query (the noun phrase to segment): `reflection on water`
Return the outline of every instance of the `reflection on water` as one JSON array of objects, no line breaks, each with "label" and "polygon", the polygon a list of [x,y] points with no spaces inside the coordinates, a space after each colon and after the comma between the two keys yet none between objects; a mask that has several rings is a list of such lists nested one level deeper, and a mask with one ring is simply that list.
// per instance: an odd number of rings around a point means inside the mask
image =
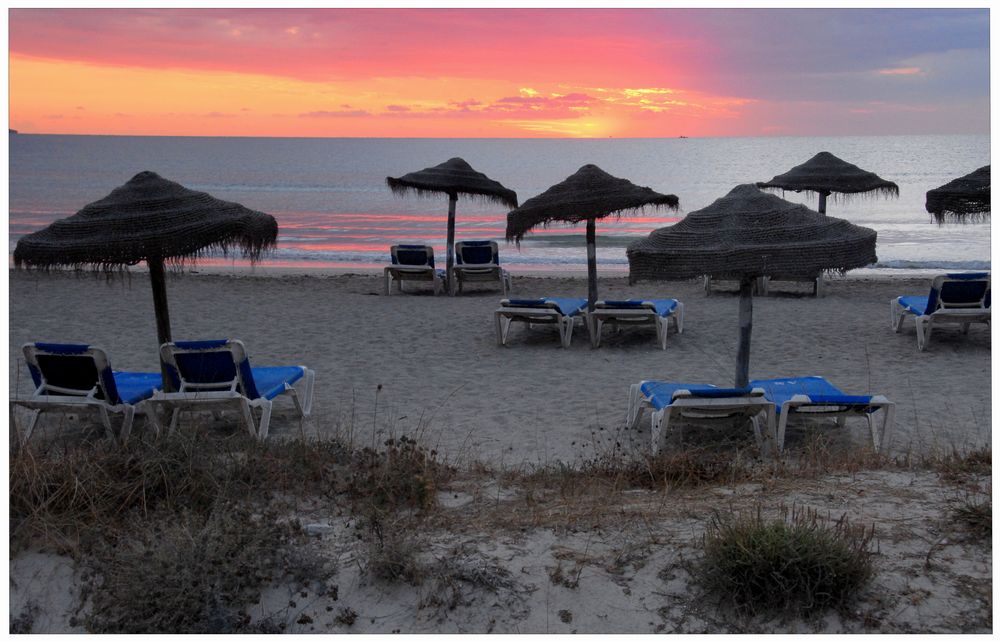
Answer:
[{"label": "reflection on water", "polygon": [[[10,252],[19,238],[102,197],[139,171],[149,169],[185,185],[274,215],[279,223],[279,246],[262,265],[335,268],[376,268],[386,264],[391,244],[412,242],[433,245],[437,257],[445,254],[447,198],[395,197],[385,185],[385,178],[435,164],[457,155],[514,190],[522,202],[565,178],[586,163],[596,163],[608,172],[680,197],[681,213],[660,210],[598,221],[597,255],[602,270],[627,271],[625,249],[628,243],[707,205],[737,184],[770,179],[824,149],[900,185],[899,199],[830,198],[828,213],[877,230],[879,265],[885,268],[988,268],[990,223],[934,226],[923,208],[925,192],[989,162],[989,136],[932,136],[589,140],[413,139],[289,139],[19,135],[10,139]],[[506,210],[483,200],[461,198],[457,208],[456,240],[494,239],[501,242],[502,262],[515,271],[578,270],[586,263],[583,227],[555,224],[530,232],[518,247],[504,243]],[[783,198],[816,207],[816,195],[786,192]],[[231,265],[230,259],[218,258],[219,265]]]}]

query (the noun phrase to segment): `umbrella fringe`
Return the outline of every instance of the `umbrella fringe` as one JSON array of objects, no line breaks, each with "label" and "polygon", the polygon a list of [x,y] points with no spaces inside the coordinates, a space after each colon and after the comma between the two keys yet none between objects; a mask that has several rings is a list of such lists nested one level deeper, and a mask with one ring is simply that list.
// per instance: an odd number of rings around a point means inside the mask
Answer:
[{"label": "umbrella fringe", "polygon": [[532,222],[520,220],[528,217],[523,215],[517,222],[512,223],[509,215],[506,231],[506,242],[514,242],[518,245],[527,232],[539,226],[546,230],[553,222],[569,224],[574,226],[585,222],[591,218],[598,219],[611,218],[618,219],[638,213],[648,208],[657,209],[664,209],[679,211],[679,201],[676,196],[668,195],[673,197],[673,203],[654,203],[625,208],[599,216],[583,216],[575,219],[567,218],[546,218]]},{"label": "umbrella fringe", "polygon": [[[413,195],[424,198],[438,198],[443,194],[451,195],[451,191],[421,187],[404,183],[397,179],[389,177],[385,180],[391,192],[398,197]],[[516,193],[512,192],[508,195],[499,195],[494,193],[473,191],[464,189],[456,191],[456,196],[462,196],[469,200],[487,203],[496,203],[508,207],[517,207]]]}]

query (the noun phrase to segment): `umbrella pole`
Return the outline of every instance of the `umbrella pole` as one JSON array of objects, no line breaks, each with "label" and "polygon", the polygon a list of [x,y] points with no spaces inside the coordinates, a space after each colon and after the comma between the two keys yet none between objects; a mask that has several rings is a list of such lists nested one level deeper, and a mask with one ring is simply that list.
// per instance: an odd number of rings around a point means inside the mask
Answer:
[{"label": "umbrella pole", "polygon": [[737,357],[735,387],[744,388],[749,385],[749,367],[750,345],[752,329],[752,291],[754,278],[743,276],[740,283],[739,320],[739,343]]},{"label": "umbrella pole", "polygon": [[595,305],[597,298],[597,276],[596,253],[596,224],[595,219],[588,219],[587,223],[586,234],[588,269],[588,311],[591,312],[595,309]]},{"label": "umbrella pole", "polygon": [[826,213],[826,203],[828,194],[825,192],[820,192],[819,195],[818,212],[825,215]]},{"label": "umbrella pole", "polygon": [[454,253],[455,225],[455,215],[457,199],[457,194],[449,194],[449,205],[447,229],[446,268],[447,286],[449,295],[454,295],[455,291],[453,279]]},{"label": "umbrella pole", "polygon": [[[163,259],[158,257],[147,260],[150,273],[156,321],[158,342],[156,353],[159,359],[159,346],[172,341],[165,281],[165,273]],[[165,392],[172,392],[172,383],[167,374],[166,366],[160,361],[161,374]]]}]

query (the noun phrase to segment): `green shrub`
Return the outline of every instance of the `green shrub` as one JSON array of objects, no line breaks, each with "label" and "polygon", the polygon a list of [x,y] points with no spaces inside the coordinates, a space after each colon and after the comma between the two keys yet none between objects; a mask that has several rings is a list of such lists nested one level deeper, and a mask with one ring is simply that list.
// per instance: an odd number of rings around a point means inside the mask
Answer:
[{"label": "green shrub", "polygon": [[704,538],[704,557],[697,570],[698,580],[708,592],[731,604],[741,614],[776,612],[807,614],[823,609],[840,607],[852,600],[873,576],[871,544],[875,531],[849,525],[845,515],[831,525],[822,521],[814,511],[792,509],[776,520],[765,520],[758,507],[756,512],[727,516],[714,515]]}]

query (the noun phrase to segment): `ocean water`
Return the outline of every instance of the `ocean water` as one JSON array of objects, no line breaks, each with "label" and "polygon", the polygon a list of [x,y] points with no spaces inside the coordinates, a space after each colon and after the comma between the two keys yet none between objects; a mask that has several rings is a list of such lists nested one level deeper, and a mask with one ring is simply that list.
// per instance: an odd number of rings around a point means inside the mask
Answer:
[{"label": "ocean water", "polygon": [[[388,247],[396,242],[432,244],[437,256],[444,257],[448,198],[394,197],[384,180],[461,156],[476,169],[516,191],[521,202],[569,176],[585,163],[593,163],[612,174],[680,198],[681,212],[659,211],[597,222],[599,271],[625,273],[628,268],[625,252],[628,243],[707,205],[738,184],[767,180],[825,150],[900,185],[899,198],[830,198],[826,213],[878,231],[878,263],[869,268],[881,273],[990,268],[990,223],[935,225],[924,209],[925,192],[990,162],[989,135],[937,136],[795,137],[651,139],[323,139],[77,136],[10,134],[9,215],[10,253],[19,238],[100,199],[140,171],[151,170],[186,186],[272,214],[279,221],[279,247],[262,264],[306,268],[379,268],[388,262]],[[584,227],[555,224],[528,235],[519,248],[504,244],[505,208],[460,197],[457,208],[456,240],[493,239],[501,241],[502,262],[513,271],[581,271],[585,269]],[[783,197],[816,208],[815,194],[787,192]],[[206,261],[226,265],[234,261],[221,258]]]}]

